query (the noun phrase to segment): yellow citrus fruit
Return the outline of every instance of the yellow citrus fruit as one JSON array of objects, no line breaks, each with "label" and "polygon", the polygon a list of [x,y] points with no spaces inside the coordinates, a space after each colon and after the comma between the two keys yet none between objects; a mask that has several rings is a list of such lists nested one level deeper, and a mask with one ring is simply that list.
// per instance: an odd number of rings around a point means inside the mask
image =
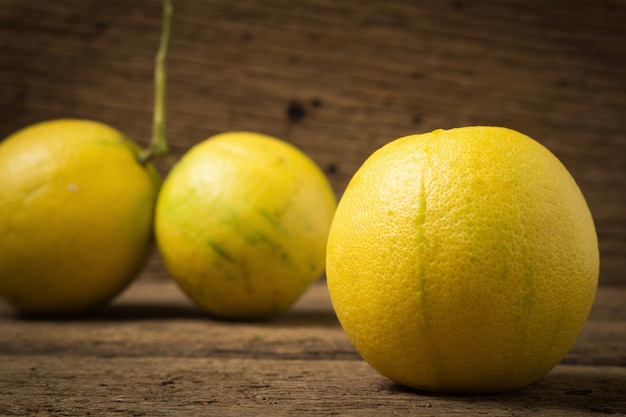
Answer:
[{"label": "yellow citrus fruit", "polygon": [[594,299],[599,269],[598,245],[593,220],[582,193],[564,166],[543,146],[521,133],[500,127],[467,127],[404,137],[387,144],[370,156],[352,179],[339,203],[329,236],[327,258],[327,279],[332,302],[343,328],[363,358],[380,373],[400,383],[420,390],[451,393],[484,393],[514,390],[543,377],[563,358],[581,331]]},{"label": "yellow citrus fruit", "polygon": [[118,131],[106,125],[88,120],[63,119],[38,123],[17,132],[0,143],[0,296],[19,311],[37,314],[76,312],[98,306],[106,302],[123,289],[140,270],[152,245],[153,211],[160,181],[155,170],[138,162],[139,148],[128,140]]},{"label": "yellow citrus fruit", "polygon": [[200,143],[187,152],[165,180],[157,203],[155,235],[164,264],[173,278],[195,303],[216,316],[241,319],[268,317],[285,312],[324,270],[326,239],[336,204],[335,196],[324,174],[312,160],[290,144],[268,136],[246,132],[230,132],[217,135]]}]

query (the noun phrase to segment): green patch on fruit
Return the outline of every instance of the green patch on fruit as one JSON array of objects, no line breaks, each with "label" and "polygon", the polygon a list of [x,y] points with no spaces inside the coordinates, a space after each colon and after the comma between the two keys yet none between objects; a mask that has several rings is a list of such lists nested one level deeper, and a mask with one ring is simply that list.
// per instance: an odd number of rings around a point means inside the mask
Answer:
[{"label": "green patch on fruit", "polygon": [[213,241],[208,241],[207,244],[221,257],[225,259],[230,262],[235,262],[235,258],[225,250],[222,246],[217,243]]},{"label": "green patch on fruit", "polygon": [[256,210],[258,214],[275,229],[279,231],[285,235],[290,235],[289,231],[285,228],[284,228],[282,223],[278,217],[263,208],[260,208]]}]

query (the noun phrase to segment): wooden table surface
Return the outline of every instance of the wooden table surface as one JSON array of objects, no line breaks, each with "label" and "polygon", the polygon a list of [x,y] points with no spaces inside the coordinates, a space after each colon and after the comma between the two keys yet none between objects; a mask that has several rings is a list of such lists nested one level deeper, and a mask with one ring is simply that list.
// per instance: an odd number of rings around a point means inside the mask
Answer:
[{"label": "wooden table surface", "polygon": [[[442,128],[481,124],[500,125],[520,130],[547,146],[567,166],[586,197],[596,223],[601,257],[600,288],[592,315],[579,340],[561,364],[540,381],[516,393],[488,396],[438,396],[410,391],[382,377],[359,358],[335,319],[323,281],[313,286],[292,311],[276,320],[258,323],[227,322],[210,319],[193,307],[157,265],[148,269],[125,293],[97,315],[79,320],[51,321],[21,319],[0,303],[0,416],[95,415],[418,415],[576,416],[596,414],[626,415],[626,170],[626,41],[626,0],[547,1],[543,0],[353,1],[319,0],[188,0],[176,1],[169,73],[168,137],[176,156],[210,135],[229,130],[260,131],[286,140],[302,149],[324,169],[339,197],[353,173],[371,152],[396,137]],[[113,125],[144,146],[151,133],[153,64],[161,23],[160,0],[0,0],[0,139],[33,122],[64,117],[93,118]]]},{"label": "wooden table surface", "polygon": [[518,416],[539,414],[543,416],[582,416],[600,414],[626,415],[626,287],[601,287],[590,317],[579,339],[563,361],[543,379],[517,392],[482,396],[448,396],[423,393],[402,387],[380,375],[360,358],[343,332],[333,312],[324,280],[313,285],[290,312],[271,321],[259,322],[231,322],[212,319],[193,306],[162,270],[155,268],[146,272],[109,306],[89,317],[71,320],[28,320],[18,317],[5,305],[0,304],[0,416],[169,415],[194,416],[206,415],[235,416],[258,415],[418,415],[422,416],[477,415]]}]

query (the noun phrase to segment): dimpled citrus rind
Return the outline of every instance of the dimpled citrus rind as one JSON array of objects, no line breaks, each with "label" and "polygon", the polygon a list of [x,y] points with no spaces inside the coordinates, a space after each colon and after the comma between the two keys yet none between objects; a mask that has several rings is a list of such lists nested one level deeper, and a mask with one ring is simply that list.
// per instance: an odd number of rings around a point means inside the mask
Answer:
[{"label": "dimpled citrus rind", "polygon": [[311,159],[293,146],[273,137],[249,132],[228,132],[210,138],[194,147],[184,156],[165,182],[158,203],[156,219],[156,235],[159,248],[169,273],[196,304],[216,316],[239,319],[262,318],[277,315],[289,309],[296,300],[324,270],[326,239],[336,204],[334,193],[324,174]]},{"label": "dimpled citrus rind", "polygon": [[402,384],[421,390],[454,393],[488,393],[517,389],[538,380],[559,363],[577,338],[593,303],[599,271],[598,245],[592,217],[580,190],[567,170],[546,148],[525,135],[505,128],[479,126],[431,132],[395,140],[374,153],[355,174],[341,199],[329,235],[327,259],[327,279],[332,302],[344,330],[363,358],[380,373]]},{"label": "dimpled citrus rind", "polygon": [[0,143],[0,273],[0,296],[19,311],[28,314],[54,314],[73,313],[103,305],[122,290],[136,275],[143,265],[151,247],[152,214],[160,180],[152,165],[143,166],[137,162],[138,147],[129,141],[118,131],[104,124],[87,120],[62,119],[38,123],[17,132]]}]

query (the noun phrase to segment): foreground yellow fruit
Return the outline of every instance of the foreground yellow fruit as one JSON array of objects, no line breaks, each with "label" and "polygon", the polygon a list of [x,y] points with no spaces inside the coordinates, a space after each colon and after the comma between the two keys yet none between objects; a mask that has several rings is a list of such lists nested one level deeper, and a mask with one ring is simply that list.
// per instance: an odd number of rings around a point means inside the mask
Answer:
[{"label": "foreground yellow fruit", "polygon": [[259,134],[243,132],[231,132],[215,136],[193,147],[174,168],[164,183],[157,205],[155,233],[164,263],[170,274],[191,299],[212,314],[228,318],[261,318],[281,313],[288,309],[295,301],[324,270],[326,239],[336,204],[335,196],[325,176],[311,160],[294,147],[277,139]]},{"label": "foreground yellow fruit", "polygon": [[66,119],[43,122],[18,131],[0,144],[0,296],[19,311],[37,314],[76,312],[98,306],[109,300],[126,286],[141,268],[151,247],[153,210],[160,180],[153,168],[138,163],[138,147],[127,140],[115,129],[94,121]]},{"label": "foreground yellow fruit", "polygon": [[400,383],[421,390],[452,393],[487,393],[518,389],[544,376],[564,357],[583,327],[596,293],[599,265],[598,245],[593,221],[582,194],[567,170],[549,151],[529,137],[509,129],[493,127],[468,127],[405,137],[392,142],[375,152],[355,174],[340,202],[330,231],[327,256],[327,279],[332,302],[342,326],[360,354],[376,371]]}]

